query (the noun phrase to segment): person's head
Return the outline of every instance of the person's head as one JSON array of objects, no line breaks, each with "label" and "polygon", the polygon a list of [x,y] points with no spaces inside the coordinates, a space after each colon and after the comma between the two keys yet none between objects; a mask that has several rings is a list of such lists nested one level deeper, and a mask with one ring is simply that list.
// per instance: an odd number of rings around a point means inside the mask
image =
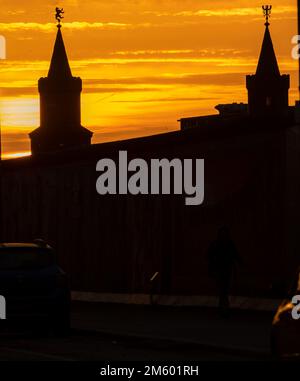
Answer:
[{"label": "person's head", "polygon": [[218,231],[218,240],[222,241],[226,241],[230,239],[230,231],[228,227],[225,226],[221,227]]}]

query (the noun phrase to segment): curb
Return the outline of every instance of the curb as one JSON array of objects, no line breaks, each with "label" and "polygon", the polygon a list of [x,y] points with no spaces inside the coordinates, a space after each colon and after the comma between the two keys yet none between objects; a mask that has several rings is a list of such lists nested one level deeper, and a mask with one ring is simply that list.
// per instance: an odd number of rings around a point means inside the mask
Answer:
[{"label": "curb", "polygon": [[[136,305],[147,306],[145,305],[150,305],[150,294],[120,294],[73,291],[71,292],[72,302],[79,302],[111,304]],[[155,305],[159,306],[176,307],[200,307],[217,308],[218,304],[218,298],[214,296],[202,295],[153,295],[153,299],[155,300]],[[231,309],[250,311],[275,312],[282,301],[281,299],[260,298],[256,298],[240,296],[230,296]]]}]

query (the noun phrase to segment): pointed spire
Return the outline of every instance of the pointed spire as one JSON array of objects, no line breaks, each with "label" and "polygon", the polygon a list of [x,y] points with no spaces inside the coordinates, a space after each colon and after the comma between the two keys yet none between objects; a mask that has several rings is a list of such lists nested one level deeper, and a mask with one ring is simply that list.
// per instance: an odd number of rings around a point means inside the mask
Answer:
[{"label": "pointed spire", "polygon": [[55,44],[51,61],[50,68],[48,74],[48,78],[61,79],[65,79],[72,78],[72,75],[67,55],[62,35],[60,26],[59,25],[55,43]]},{"label": "pointed spire", "polygon": [[269,19],[271,12],[272,6],[263,6],[264,14],[266,18],[265,28],[266,26],[263,42],[258,64],[256,74],[257,77],[271,78],[280,76],[280,72],[272,41],[269,29]]},{"label": "pointed spire", "polygon": [[64,17],[62,16],[64,12],[63,8],[56,7],[55,11],[56,11],[55,17],[57,21],[57,26],[58,30],[52,57],[50,67],[48,74],[48,78],[52,78],[57,80],[61,80],[65,79],[72,78],[72,75],[67,55],[62,35],[61,30],[61,26],[62,28],[61,22]]},{"label": "pointed spire", "polygon": [[288,93],[290,85],[290,79],[289,75],[281,75],[275,53],[269,29],[269,21],[272,8],[271,4],[263,7],[264,15],[266,19],[265,26],[265,32],[260,55],[258,64],[256,74],[247,76],[248,103],[248,108],[250,116],[255,117],[278,117],[276,116],[284,117],[288,116],[289,112]]}]

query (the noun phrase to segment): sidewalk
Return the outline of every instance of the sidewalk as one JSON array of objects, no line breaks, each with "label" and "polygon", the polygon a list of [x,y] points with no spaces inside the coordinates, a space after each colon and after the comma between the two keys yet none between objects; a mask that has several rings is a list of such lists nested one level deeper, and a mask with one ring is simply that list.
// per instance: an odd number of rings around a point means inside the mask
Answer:
[{"label": "sidewalk", "polygon": [[124,305],[76,302],[72,303],[72,329],[92,331],[99,333],[130,338],[140,338],[201,346],[213,349],[263,356],[269,356],[270,331],[273,313],[233,310],[230,319],[223,319],[218,316],[216,309],[212,309],[196,307],[180,307]]}]

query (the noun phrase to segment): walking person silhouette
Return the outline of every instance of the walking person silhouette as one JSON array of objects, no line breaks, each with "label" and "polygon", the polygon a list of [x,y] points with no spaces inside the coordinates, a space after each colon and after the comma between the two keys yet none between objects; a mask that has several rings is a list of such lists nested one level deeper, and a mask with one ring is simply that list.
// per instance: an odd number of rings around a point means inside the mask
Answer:
[{"label": "walking person silhouette", "polygon": [[235,265],[241,262],[241,260],[234,243],[231,238],[229,229],[226,226],[219,229],[216,240],[211,243],[208,252],[208,258],[209,272],[212,277],[215,278],[219,301],[219,312],[222,317],[228,317],[230,308],[229,296]]}]

